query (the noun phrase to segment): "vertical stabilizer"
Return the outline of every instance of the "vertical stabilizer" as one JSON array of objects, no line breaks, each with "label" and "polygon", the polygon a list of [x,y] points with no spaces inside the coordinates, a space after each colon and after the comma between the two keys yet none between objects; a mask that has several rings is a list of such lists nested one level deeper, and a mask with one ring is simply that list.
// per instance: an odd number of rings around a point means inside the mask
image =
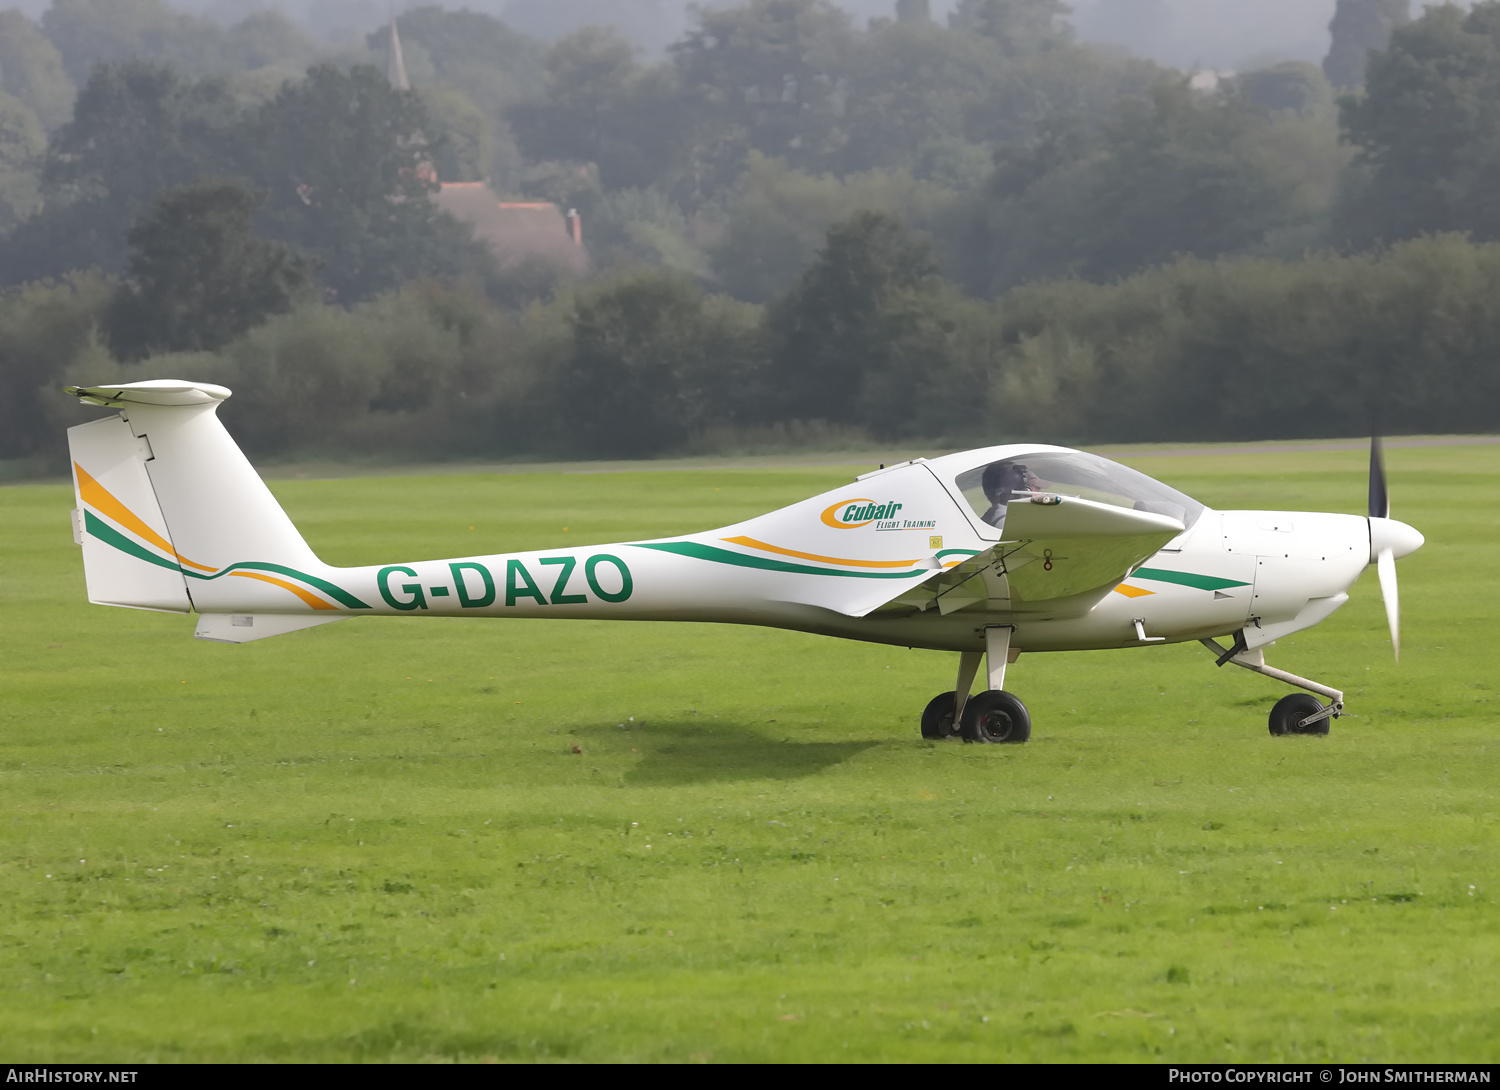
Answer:
[{"label": "vertical stabilizer", "polygon": [[[362,605],[322,577],[327,572],[218,419],[217,407],[231,392],[220,386],[169,380],[156,380],[117,386],[68,389],[84,401],[120,408],[120,415],[69,430],[84,526],[85,561],[92,601],[186,612],[189,604],[202,614],[306,614]],[[106,582],[123,570],[129,573],[126,592],[106,590]]]}]

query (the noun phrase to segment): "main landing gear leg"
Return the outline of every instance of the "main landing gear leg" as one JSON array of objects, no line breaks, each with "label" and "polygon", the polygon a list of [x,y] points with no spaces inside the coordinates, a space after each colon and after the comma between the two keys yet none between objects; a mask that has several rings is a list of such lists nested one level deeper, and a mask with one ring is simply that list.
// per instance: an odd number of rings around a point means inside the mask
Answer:
[{"label": "main landing gear leg", "polygon": [[985,629],[988,689],[972,698],[966,705],[959,721],[960,733],[966,743],[1023,743],[1029,739],[1031,727],[1029,713],[1022,702],[1012,694],[1003,690],[1005,672],[1010,656],[1010,644],[1013,628],[1006,626],[992,626]]},{"label": "main landing gear leg", "polygon": [[1344,709],[1344,695],[1341,691],[1266,665],[1262,649],[1246,650],[1241,635],[1237,634],[1234,645],[1227,649],[1212,639],[1203,639],[1199,642],[1216,654],[1218,666],[1230,663],[1325,697],[1331,702],[1326,706],[1308,693],[1295,693],[1281,699],[1273,708],[1269,717],[1269,732],[1276,736],[1301,734],[1306,735],[1327,735],[1331,719],[1339,717]]},{"label": "main landing gear leg", "polygon": [[954,691],[941,694],[933,699],[924,711],[921,721],[921,733],[924,738],[937,740],[958,737],[960,717],[968,700],[983,654],[977,651],[961,652],[956,687]]},{"label": "main landing gear leg", "polygon": [[973,683],[983,657],[983,652],[961,652],[955,694],[953,725],[951,736],[958,736],[958,725],[961,721],[963,711],[971,695]]},{"label": "main landing gear leg", "polygon": [[[965,742],[990,743],[1018,743],[1028,741],[1030,734],[1030,718],[1024,704],[1012,694],[1002,691],[1006,666],[1011,659],[1010,642],[1013,629],[1007,626],[985,628],[986,651],[961,652],[956,691],[934,697],[923,714],[921,726],[923,738],[935,739],[962,736]],[[982,656],[987,656],[987,689],[975,696],[969,695]]]}]

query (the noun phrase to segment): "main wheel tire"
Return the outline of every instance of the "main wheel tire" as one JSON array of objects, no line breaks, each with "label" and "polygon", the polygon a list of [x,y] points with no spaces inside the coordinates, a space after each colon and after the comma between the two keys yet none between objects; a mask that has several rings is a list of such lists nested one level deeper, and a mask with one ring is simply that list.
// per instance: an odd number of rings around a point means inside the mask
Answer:
[{"label": "main wheel tire", "polygon": [[923,738],[936,740],[956,738],[959,732],[955,721],[956,693],[952,691],[938,695],[929,702],[921,717],[921,734]]},{"label": "main wheel tire", "polygon": [[1303,727],[1297,725],[1304,719],[1322,710],[1324,706],[1316,697],[1305,693],[1295,693],[1282,698],[1275,704],[1269,715],[1269,733],[1274,736],[1297,735],[1327,735],[1330,728],[1330,718],[1326,717]]},{"label": "main wheel tire", "polygon": [[1031,729],[1029,713],[1023,703],[1011,693],[998,690],[990,690],[971,697],[964,707],[960,728],[960,732],[966,742],[990,744],[1001,743],[1023,743],[1029,740]]}]

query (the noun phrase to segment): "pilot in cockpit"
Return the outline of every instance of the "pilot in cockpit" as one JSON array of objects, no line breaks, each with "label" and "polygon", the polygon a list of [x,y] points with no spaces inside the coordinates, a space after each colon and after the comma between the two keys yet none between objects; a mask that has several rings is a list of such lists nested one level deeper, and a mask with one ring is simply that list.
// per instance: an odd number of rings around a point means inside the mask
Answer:
[{"label": "pilot in cockpit", "polygon": [[1017,493],[1040,491],[1042,482],[1024,463],[1003,460],[992,463],[985,468],[981,481],[981,487],[991,505],[982,516],[983,521],[998,528],[1003,525],[1008,505]]}]

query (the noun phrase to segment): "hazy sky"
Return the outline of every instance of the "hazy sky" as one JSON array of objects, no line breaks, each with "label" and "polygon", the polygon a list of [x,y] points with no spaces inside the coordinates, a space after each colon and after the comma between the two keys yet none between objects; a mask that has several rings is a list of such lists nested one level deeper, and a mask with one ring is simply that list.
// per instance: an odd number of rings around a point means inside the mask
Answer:
[{"label": "hazy sky", "polygon": [[[1073,22],[1082,38],[1126,46],[1132,51],[1178,67],[1244,68],[1270,61],[1298,59],[1320,62],[1328,49],[1328,28],[1337,0],[1067,0],[1074,9]],[[841,0],[841,6],[860,15],[889,15],[895,0]],[[933,0],[934,15],[946,15],[956,0]]]},{"label": "hazy sky", "polygon": [[1074,0],[1074,23],[1084,38],[1113,42],[1174,66],[1241,69],[1296,58],[1319,63],[1330,46],[1328,28],[1337,0]]},{"label": "hazy sky", "polygon": [[[1123,45],[1138,53],[1180,67],[1244,68],[1292,58],[1320,61],[1328,49],[1328,27],[1337,0],[1072,0],[1075,24],[1085,39]],[[523,31],[552,38],[580,22],[612,21],[647,48],[657,49],[675,37],[684,23],[684,0],[395,0],[397,10],[437,1],[450,8],[468,7],[506,17]],[[223,21],[232,21],[253,9],[277,6],[322,34],[341,37],[368,31],[385,16],[391,0],[185,0],[168,0],[179,9],[211,14]],[[838,0],[845,9],[861,17],[892,15],[895,0]],[[36,17],[45,9],[49,0],[0,0],[0,6],[16,5]],[[956,0],[932,0],[934,15],[945,16]],[[723,6],[729,0],[712,0],[713,6]],[[1420,11],[1421,0],[1414,0],[1413,9]]]}]

